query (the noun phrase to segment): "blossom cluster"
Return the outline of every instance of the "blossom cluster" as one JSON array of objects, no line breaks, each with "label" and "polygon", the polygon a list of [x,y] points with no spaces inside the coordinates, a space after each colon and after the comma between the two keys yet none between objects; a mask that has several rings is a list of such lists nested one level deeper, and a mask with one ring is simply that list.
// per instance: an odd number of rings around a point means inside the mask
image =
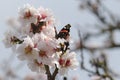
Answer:
[{"label": "blossom cluster", "polygon": [[28,4],[23,7],[19,9],[18,16],[17,18],[13,19],[11,19],[8,21],[11,26],[9,30],[9,31],[6,32],[5,37],[3,41],[7,49],[8,48],[12,48],[12,49],[16,54],[20,60],[25,61],[30,69],[35,72],[45,73],[45,65],[48,65],[51,69],[56,67],[59,69],[58,73],[62,75],[63,75],[69,71],[69,69],[76,69],[76,68],[78,65],[78,61],[77,61],[75,52],[71,52],[69,46],[69,25],[70,24],[66,25],[58,34],[56,29],[54,26],[56,22],[55,23],[55,19],[51,11],[48,9],[41,7],[37,9],[32,6]]}]

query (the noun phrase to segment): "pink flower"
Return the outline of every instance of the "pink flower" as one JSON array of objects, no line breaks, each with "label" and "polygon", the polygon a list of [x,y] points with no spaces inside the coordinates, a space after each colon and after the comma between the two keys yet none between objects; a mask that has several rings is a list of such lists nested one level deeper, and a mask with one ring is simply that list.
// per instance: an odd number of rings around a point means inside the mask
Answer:
[{"label": "pink flower", "polygon": [[52,13],[49,9],[46,9],[42,7],[38,8],[38,10],[40,14],[41,15],[39,19],[40,21],[44,21],[49,25],[53,25],[55,21],[55,19]]},{"label": "pink flower", "polygon": [[28,67],[32,70],[30,71],[41,73],[45,73],[45,71],[44,64],[42,62],[38,62],[37,59],[35,59],[31,61],[28,61]]},{"label": "pink flower", "polygon": [[76,69],[77,68],[79,64],[76,58],[76,54],[73,52],[70,53],[68,50],[66,53],[61,56],[58,60],[59,66],[58,64],[59,69],[59,73],[62,75],[66,74],[69,70],[70,69]]},{"label": "pink flower", "polygon": [[19,45],[19,47],[17,49],[18,54],[19,52],[18,57],[21,61],[22,60],[32,60],[36,58],[37,54],[37,50],[35,42],[31,39],[33,38],[30,38],[29,36],[25,38],[23,43]]},{"label": "pink flower", "polygon": [[32,23],[37,23],[37,15],[39,15],[38,10],[34,8],[34,7],[28,4],[23,7],[19,9],[19,19],[18,17],[20,24],[21,22],[21,25],[25,27],[26,25],[30,25]]}]

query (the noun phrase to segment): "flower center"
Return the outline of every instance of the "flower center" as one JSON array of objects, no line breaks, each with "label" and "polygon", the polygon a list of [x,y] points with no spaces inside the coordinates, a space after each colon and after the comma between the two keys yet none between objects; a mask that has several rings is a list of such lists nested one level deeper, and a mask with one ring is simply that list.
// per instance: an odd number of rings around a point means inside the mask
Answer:
[{"label": "flower center", "polygon": [[68,59],[69,60],[59,59],[59,64],[63,67],[67,67],[71,65],[71,61]]},{"label": "flower center", "polygon": [[25,12],[24,18],[26,19],[30,19],[28,18],[32,17],[32,15],[30,11],[26,11],[28,12]]},{"label": "flower center", "polygon": [[40,15],[42,15],[42,19],[45,19],[47,16],[43,14]]},{"label": "flower center", "polygon": [[59,64],[62,66],[64,66],[65,62],[65,60],[63,59],[59,59]]},{"label": "flower center", "polygon": [[40,64],[37,60],[34,60],[35,64],[37,64],[39,66],[43,66],[43,65],[42,61]]},{"label": "flower center", "polygon": [[39,56],[42,57],[46,57],[47,56],[45,51],[41,50],[39,52]]},{"label": "flower center", "polygon": [[66,67],[71,65],[71,61],[69,60],[67,60],[65,64]]},{"label": "flower center", "polygon": [[31,54],[32,52],[32,48],[29,44],[25,49],[25,53],[27,54]]}]

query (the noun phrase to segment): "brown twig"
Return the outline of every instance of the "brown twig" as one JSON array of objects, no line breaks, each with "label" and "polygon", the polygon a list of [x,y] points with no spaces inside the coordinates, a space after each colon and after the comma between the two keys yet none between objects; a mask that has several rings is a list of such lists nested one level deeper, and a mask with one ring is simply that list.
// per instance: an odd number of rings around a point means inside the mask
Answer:
[{"label": "brown twig", "polygon": [[50,72],[49,66],[47,65],[45,65],[45,68],[48,80],[52,80],[52,76]]},{"label": "brown twig", "polygon": [[45,68],[48,80],[55,80],[56,75],[58,74],[58,70],[59,70],[55,64],[56,67],[52,75],[51,73],[48,65],[45,65]]},{"label": "brown twig", "polygon": [[56,65],[54,66],[56,66],[55,71],[54,71],[52,76],[53,80],[55,80],[56,75],[58,74],[58,70],[59,70]]}]

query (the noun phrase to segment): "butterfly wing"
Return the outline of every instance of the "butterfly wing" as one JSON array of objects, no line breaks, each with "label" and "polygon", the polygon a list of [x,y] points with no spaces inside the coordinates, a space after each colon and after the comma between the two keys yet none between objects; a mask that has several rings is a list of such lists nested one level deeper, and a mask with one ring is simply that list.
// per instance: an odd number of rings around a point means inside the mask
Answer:
[{"label": "butterfly wing", "polygon": [[31,32],[32,30],[33,34],[37,33],[41,33],[40,32],[43,26],[46,26],[46,22],[40,22],[37,24],[31,23]]},{"label": "butterfly wing", "polygon": [[61,29],[61,30],[56,36],[57,40],[58,38],[62,38],[67,39],[68,38],[70,34],[69,35],[71,25],[69,24],[68,24]]},{"label": "butterfly wing", "polygon": [[33,32],[33,34],[40,32],[38,30],[38,26],[33,23],[31,23],[31,32]]},{"label": "butterfly wing", "polygon": [[41,28],[42,26],[46,26],[46,22],[44,21],[38,23],[38,27]]}]

